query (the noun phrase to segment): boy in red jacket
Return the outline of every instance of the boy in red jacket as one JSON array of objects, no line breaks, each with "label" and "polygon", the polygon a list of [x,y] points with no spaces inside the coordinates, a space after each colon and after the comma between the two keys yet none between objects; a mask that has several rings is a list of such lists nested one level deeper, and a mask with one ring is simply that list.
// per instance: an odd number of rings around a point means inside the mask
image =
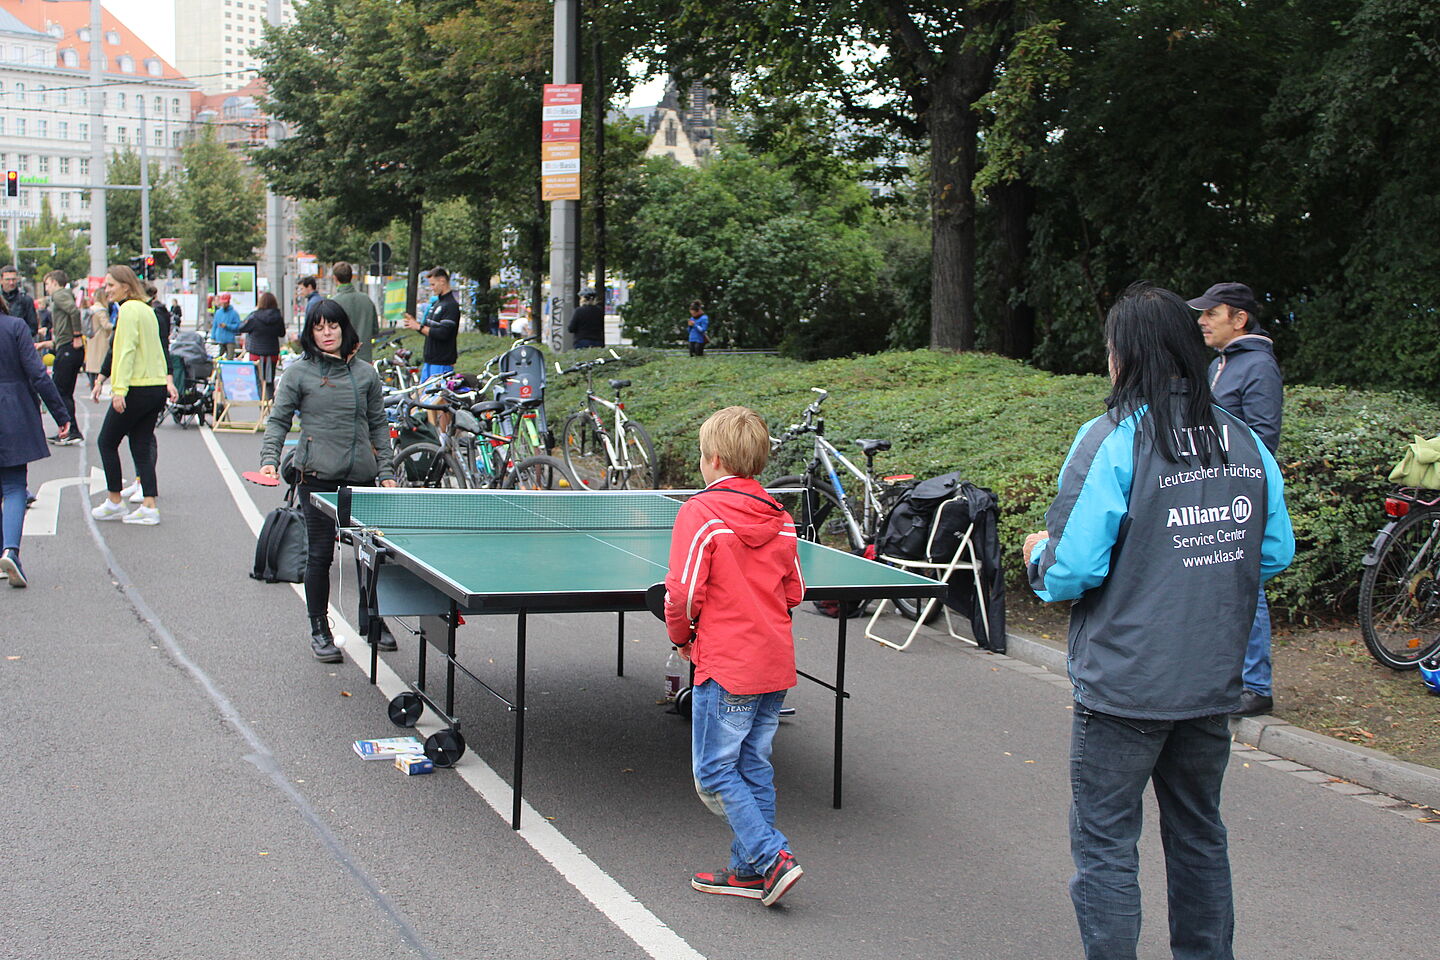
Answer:
[{"label": "boy in red jacket", "polygon": [[784,835],[775,828],[775,792],[770,753],[786,691],[797,683],[789,611],[802,600],[804,587],[797,555],[797,536],[792,519],[754,479],[768,461],[770,442],[766,425],[752,410],[734,405],[714,413],[699,429],[700,465],[707,487],[682,505],[675,522],[667,579],[666,621],[669,638],[695,667],[692,707],[692,762],[697,793],[707,806],[729,824],[734,834],[728,869],[694,874],[691,885],[702,892],[749,897],[771,906],[803,875]]}]

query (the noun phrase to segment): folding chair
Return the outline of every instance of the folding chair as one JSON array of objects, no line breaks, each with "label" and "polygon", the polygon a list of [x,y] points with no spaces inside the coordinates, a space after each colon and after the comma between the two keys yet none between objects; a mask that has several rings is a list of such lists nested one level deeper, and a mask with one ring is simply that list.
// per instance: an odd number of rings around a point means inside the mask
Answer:
[{"label": "folding chair", "polygon": [[[969,570],[976,593],[976,599],[987,634],[989,630],[988,611],[984,603],[985,594],[981,577],[981,565],[973,545],[974,518],[971,519],[948,561],[942,562],[909,559],[881,554],[876,556],[877,560],[917,574],[948,582],[952,574],[959,570]],[[902,652],[912,643],[920,628],[929,618],[935,605],[943,602],[938,598],[930,598],[926,602],[904,642],[898,644],[875,634],[875,626],[891,600],[885,599],[879,602],[866,627],[865,636],[883,645]],[[946,510],[968,510],[969,504],[963,497],[954,497],[942,503],[937,509],[932,522],[925,549],[925,556],[932,556],[936,532],[949,526],[941,522]],[[950,609],[947,605],[943,610],[947,630],[951,638],[978,646],[976,641],[955,632]]]}]

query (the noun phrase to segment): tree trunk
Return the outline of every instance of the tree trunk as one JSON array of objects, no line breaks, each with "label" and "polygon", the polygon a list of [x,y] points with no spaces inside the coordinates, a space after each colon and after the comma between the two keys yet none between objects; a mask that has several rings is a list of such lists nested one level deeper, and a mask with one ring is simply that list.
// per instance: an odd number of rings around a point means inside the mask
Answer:
[{"label": "tree trunk", "polygon": [[1033,355],[1035,334],[1035,309],[1026,299],[1027,265],[1031,235],[1029,221],[1034,209],[1036,192],[1034,187],[1022,181],[1013,181],[993,187],[989,194],[996,218],[997,243],[995,272],[1001,306],[1001,351],[1006,356],[1018,359],[1028,359]]},{"label": "tree trunk", "polygon": [[931,349],[973,350],[975,343],[975,268],[976,262],[975,201],[971,187],[976,168],[976,137],[979,119],[956,89],[936,96],[928,117],[932,164],[931,207],[932,218]]},{"label": "tree trunk", "polygon": [[531,237],[530,265],[531,279],[531,312],[532,326],[531,335],[538,335],[542,334],[543,314],[543,280],[548,266],[546,257],[547,249],[545,228],[549,221],[547,205],[544,200],[541,185],[537,182],[535,189],[536,213],[536,225]]},{"label": "tree trunk", "polygon": [[423,231],[423,200],[416,199],[411,209],[408,263],[408,276],[406,290],[406,312],[414,316],[418,316],[417,310],[421,246]]}]

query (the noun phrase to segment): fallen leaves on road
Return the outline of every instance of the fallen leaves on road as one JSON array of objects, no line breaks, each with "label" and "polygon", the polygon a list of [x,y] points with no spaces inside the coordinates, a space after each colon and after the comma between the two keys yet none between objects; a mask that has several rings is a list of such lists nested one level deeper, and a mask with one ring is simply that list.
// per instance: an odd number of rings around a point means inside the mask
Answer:
[{"label": "fallen leaves on road", "polygon": [[350,697],[353,695],[349,691],[341,690],[340,692],[340,696],[345,697]]}]

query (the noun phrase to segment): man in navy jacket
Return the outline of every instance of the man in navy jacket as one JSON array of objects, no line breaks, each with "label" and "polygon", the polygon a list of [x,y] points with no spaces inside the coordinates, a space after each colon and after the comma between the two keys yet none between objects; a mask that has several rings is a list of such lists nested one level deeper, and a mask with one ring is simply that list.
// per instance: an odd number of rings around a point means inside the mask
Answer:
[{"label": "man in navy jacket", "polygon": [[[1258,325],[1256,301],[1250,287],[1238,282],[1221,282],[1210,287],[1204,294],[1187,302],[1191,308],[1202,311],[1198,321],[1207,345],[1220,353],[1210,364],[1208,377],[1215,403],[1251,426],[1272,455],[1277,451],[1282,423],[1283,380],[1270,339]],[[1246,716],[1268,713],[1273,707],[1270,622],[1268,604],[1262,586],[1253,620],[1242,675],[1244,690],[1237,715]]]}]

